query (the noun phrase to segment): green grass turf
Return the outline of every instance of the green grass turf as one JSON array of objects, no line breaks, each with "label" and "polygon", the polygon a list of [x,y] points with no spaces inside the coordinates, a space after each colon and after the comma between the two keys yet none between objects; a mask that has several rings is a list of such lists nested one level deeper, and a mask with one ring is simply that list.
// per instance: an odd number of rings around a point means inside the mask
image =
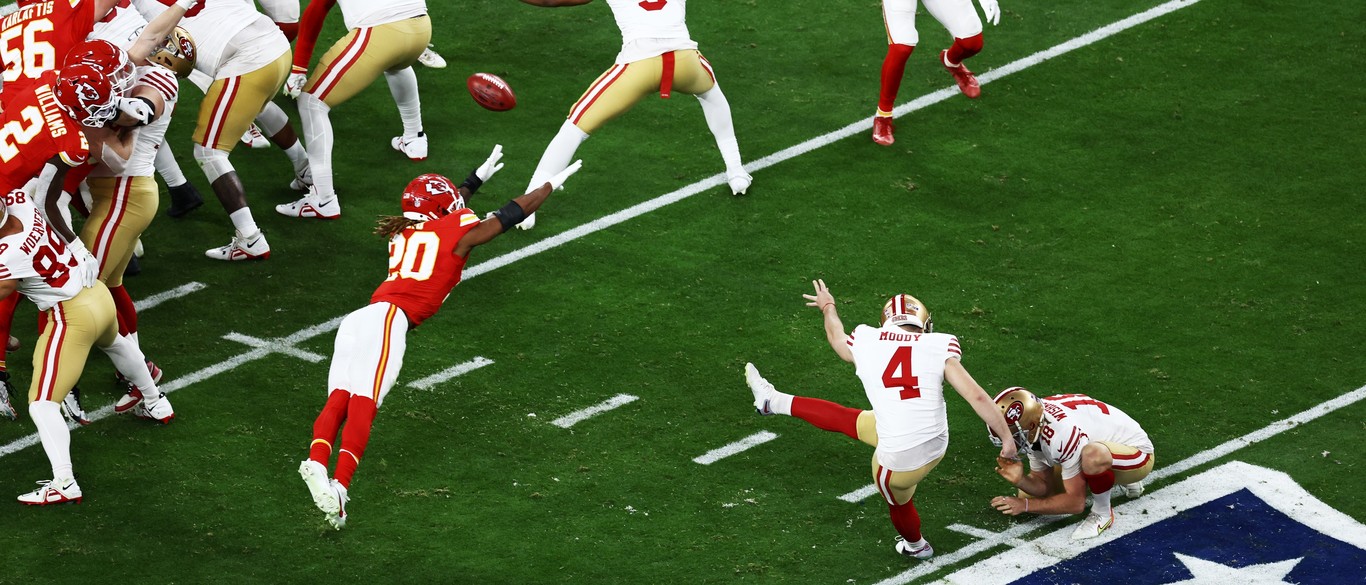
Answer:
[{"label": "green grass turf", "polygon": [[[1120,406],[1142,422],[1158,447],[1158,465],[1175,462],[1365,385],[1362,258],[1363,44],[1357,9],[1320,0],[1311,7],[1207,1],[985,86],[979,102],[956,98],[900,119],[897,145],[879,149],[861,134],[757,173],[751,196],[735,199],[719,188],[466,282],[436,317],[410,335],[403,376],[382,410],[352,491],[351,527],[335,533],[321,521],[295,471],[322,400],[327,366],[276,354],[172,394],[179,418],[165,429],[115,417],[73,433],[73,455],[87,502],[49,510],[0,505],[0,521],[12,535],[0,581],[294,582],[335,576],[349,581],[491,583],[840,583],[880,581],[909,566],[890,551],[893,532],[877,499],[850,505],[834,498],[868,484],[868,448],[792,419],[754,417],[740,367],[753,360],[779,388],[856,405],[866,404],[855,377],[825,346],[818,315],[800,300],[814,277],[830,283],[847,326],[873,321],[887,295],[911,291],[934,309],[938,329],[960,335],[968,368],[985,387],[1086,392]],[[613,59],[620,40],[605,5],[551,11],[513,3],[432,3],[437,43],[450,69],[418,69],[433,157],[414,165],[388,149],[399,123],[382,83],[337,110],[336,172],[345,212],[338,222],[298,222],[277,216],[270,206],[290,200],[288,163],[277,152],[240,149],[233,156],[275,254],[263,264],[220,265],[204,259],[201,250],[227,242],[231,225],[213,201],[181,222],[158,219],[146,237],[145,272],[127,283],[138,297],[196,280],[209,288],[142,315],[143,345],[173,379],[247,351],[223,334],[283,337],[361,307],[384,273],[384,245],[367,232],[375,215],[393,212],[401,185],[422,171],[462,177],[500,142],[509,165],[472,203],[484,211],[519,193],[571,102]],[[729,96],[746,160],[763,156],[870,115],[884,46],[877,2],[837,5],[803,0],[777,7],[758,2],[694,2],[690,25]],[[535,231],[511,233],[474,253],[473,265],[722,171],[720,159],[691,97],[645,101],[582,146],[585,169],[548,202]],[[985,506],[999,492],[982,426],[962,402],[950,397],[951,451],[916,495],[927,534],[943,553],[971,542],[943,527],[956,522],[1000,530],[1014,523]],[[1288,472],[1317,496],[1360,521],[1366,513],[1354,490],[1363,473],[1350,451],[1366,413],[1358,404],[1230,456]],[[1101,6],[1071,0],[1046,6],[1009,5],[973,68],[994,68],[1157,4]],[[909,63],[902,102],[951,82],[932,60],[948,38],[922,13],[922,44]],[[504,115],[481,111],[464,95],[463,78],[476,70],[503,74],[518,92],[520,107]],[[43,451],[32,447],[4,458],[0,494],[18,494],[49,473]],[[547,421],[620,393],[642,399],[565,431]],[[477,355],[497,363],[425,392],[402,385]],[[706,467],[691,458],[766,428],[780,438]],[[107,359],[95,356],[82,380],[91,408],[115,400]],[[190,86],[174,133],[187,174],[205,189],[185,147],[198,97]],[[32,309],[26,306],[15,322],[26,347],[10,360],[17,381],[28,381]],[[33,432],[26,418],[0,428],[5,443]],[[330,356],[330,332],[299,345]],[[334,13],[323,44],[342,32]]]}]

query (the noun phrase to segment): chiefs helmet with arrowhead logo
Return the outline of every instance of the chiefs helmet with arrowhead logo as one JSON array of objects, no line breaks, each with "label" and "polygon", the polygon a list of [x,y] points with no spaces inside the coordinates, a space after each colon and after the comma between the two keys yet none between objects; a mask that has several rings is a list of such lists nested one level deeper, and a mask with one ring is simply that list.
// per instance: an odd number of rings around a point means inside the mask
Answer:
[{"label": "chiefs helmet with arrowhead logo", "polygon": [[[1035,395],[1023,387],[1010,387],[997,394],[994,400],[1002,412],[1008,427],[1012,431],[1017,448],[1021,452],[1025,451],[1037,440],[1042,429],[1043,406]],[[997,446],[1002,445],[1002,440],[988,429],[991,441]]]},{"label": "chiefs helmet with arrowhead logo", "polygon": [[465,206],[464,200],[455,184],[446,177],[438,174],[427,173],[419,176],[411,181],[404,190],[402,197],[402,208],[404,217],[418,221],[435,220]]},{"label": "chiefs helmet with arrowhead logo", "polygon": [[929,333],[933,331],[933,325],[930,313],[920,301],[907,294],[898,294],[887,301],[883,307],[881,325],[889,323],[896,325],[911,325],[921,328],[924,332]]},{"label": "chiefs helmet with arrowhead logo", "polygon": [[124,50],[110,42],[103,40],[87,40],[73,47],[64,60],[63,69],[79,63],[87,64],[104,73],[110,80],[114,88],[121,93],[126,93],[131,89],[134,78],[135,67]]},{"label": "chiefs helmet with arrowhead logo", "polygon": [[148,60],[171,70],[180,78],[188,77],[195,66],[197,58],[197,50],[195,42],[186,29],[176,26],[167,38],[165,43],[152,52]]},{"label": "chiefs helmet with arrowhead logo", "polygon": [[55,85],[54,92],[59,106],[63,111],[81,124],[90,127],[102,127],[117,117],[118,113],[117,103],[121,93],[114,88],[108,76],[98,69],[86,63],[77,63],[60,71]]}]

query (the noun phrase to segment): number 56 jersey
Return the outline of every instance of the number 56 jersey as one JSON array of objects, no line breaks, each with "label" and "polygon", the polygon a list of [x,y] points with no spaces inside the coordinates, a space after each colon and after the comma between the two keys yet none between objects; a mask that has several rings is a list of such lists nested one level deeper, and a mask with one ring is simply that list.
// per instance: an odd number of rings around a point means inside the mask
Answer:
[{"label": "number 56 jersey", "polygon": [[370,303],[389,302],[403,310],[413,328],[433,315],[460,280],[467,258],[455,254],[456,245],[467,232],[480,224],[479,218],[470,209],[459,209],[441,218],[412,225],[393,237],[389,243],[389,277],[375,290]]},{"label": "number 56 jersey", "polygon": [[939,333],[912,333],[894,325],[878,328],[860,324],[849,337],[848,344],[853,355],[856,372],[862,383],[877,420],[878,450],[899,451],[913,448],[947,433],[948,428],[943,388],[945,364],[948,359],[961,359],[961,350],[956,336]]}]

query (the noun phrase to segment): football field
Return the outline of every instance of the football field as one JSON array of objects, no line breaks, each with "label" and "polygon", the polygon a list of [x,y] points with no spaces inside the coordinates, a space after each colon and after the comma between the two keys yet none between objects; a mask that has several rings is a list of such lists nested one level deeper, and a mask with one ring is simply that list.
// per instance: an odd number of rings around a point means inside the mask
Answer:
[{"label": "football field", "polygon": [[[1345,2],[1004,2],[1000,26],[987,26],[985,51],[967,63],[984,83],[980,100],[964,99],[934,58],[951,40],[923,9],[897,112],[897,143],[884,149],[868,139],[885,45],[879,3],[691,1],[689,26],[727,95],[754,183],[747,196],[730,196],[721,159],[694,98],[647,99],[580,147],[583,169],[545,203],[534,231],[512,231],[473,252],[463,281],[436,316],[410,333],[401,378],[385,402],[351,489],[346,530],[327,527],[297,473],[323,400],[334,332],[341,317],[364,304],[386,273],[386,243],[370,233],[376,216],[396,213],[402,186],[423,171],[463,178],[501,143],[507,166],[470,201],[481,215],[520,193],[572,102],[613,61],[621,41],[605,1],[575,8],[430,0],[435,42],[449,68],[417,68],[432,156],[414,164],[388,146],[402,128],[383,81],[331,112],[338,136],[333,162],[344,215],[333,223],[283,218],[272,206],[295,199],[288,160],[276,150],[239,148],[232,155],[273,252],[267,262],[227,264],[204,259],[203,250],[226,243],[232,228],[190,155],[189,137],[200,94],[187,82],[171,140],[185,172],[210,201],[181,221],[159,216],[144,238],[143,272],[125,284],[141,305],[140,340],[161,368],[178,416],[168,427],[111,413],[119,394],[108,359],[93,354],[79,385],[96,422],[72,432],[72,458],[86,501],[47,509],[0,503],[0,525],[9,528],[0,583],[287,583],[320,581],[430,583],[1175,583],[1216,570],[1183,558],[1247,569],[1245,581],[1299,557],[1284,582],[1357,584],[1366,543],[1360,446],[1366,434],[1366,253],[1366,170],[1366,44],[1361,7]],[[870,488],[868,447],[793,418],[756,416],[742,368],[750,360],[781,390],[866,408],[858,378],[826,345],[819,313],[801,299],[818,277],[830,285],[846,327],[875,322],[887,297],[909,292],[928,304],[938,330],[959,336],[967,369],[990,393],[1017,384],[1042,395],[1079,391],[1121,407],[1143,425],[1156,445],[1157,466],[1144,497],[1119,503],[1116,527],[1086,549],[1065,541],[1075,518],[1002,517],[987,502],[1010,488],[993,471],[995,450],[968,404],[949,396],[950,451],[915,494],[925,533],[939,554],[928,563],[895,555],[886,507]],[[20,422],[0,422],[0,498],[24,493],[51,471],[19,396]],[[482,110],[466,95],[465,77],[480,70],[505,77],[520,104],[505,114]],[[20,395],[31,380],[35,309],[24,302],[14,323],[23,347],[8,359]],[[345,31],[335,10],[317,54]]]}]

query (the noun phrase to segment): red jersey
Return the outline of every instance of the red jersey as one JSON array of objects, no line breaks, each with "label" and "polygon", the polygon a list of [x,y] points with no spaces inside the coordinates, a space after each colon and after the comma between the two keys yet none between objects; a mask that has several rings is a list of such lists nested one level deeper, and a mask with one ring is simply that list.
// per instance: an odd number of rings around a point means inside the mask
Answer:
[{"label": "red jersey", "polygon": [[65,163],[73,167],[87,163],[89,156],[89,146],[79,124],[60,109],[53,88],[57,75],[52,70],[41,75],[36,86],[16,96],[0,116],[0,193],[6,193],[19,188],[39,174],[47,162],[55,156],[60,156]]},{"label": "red jersey", "polygon": [[0,104],[7,110],[12,101],[35,85],[43,73],[59,68],[69,51],[76,45],[86,40],[94,26],[95,0],[29,0],[19,2],[20,8],[0,21],[0,48],[3,52],[4,70],[4,84],[0,94]]},{"label": "red jersey", "polygon": [[442,218],[413,225],[392,238],[389,244],[389,277],[374,292],[370,302],[388,302],[402,309],[414,328],[433,315],[460,280],[467,258],[455,254],[456,245],[467,232],[480,224],[479,218],[470,209],[459,209]]}]

